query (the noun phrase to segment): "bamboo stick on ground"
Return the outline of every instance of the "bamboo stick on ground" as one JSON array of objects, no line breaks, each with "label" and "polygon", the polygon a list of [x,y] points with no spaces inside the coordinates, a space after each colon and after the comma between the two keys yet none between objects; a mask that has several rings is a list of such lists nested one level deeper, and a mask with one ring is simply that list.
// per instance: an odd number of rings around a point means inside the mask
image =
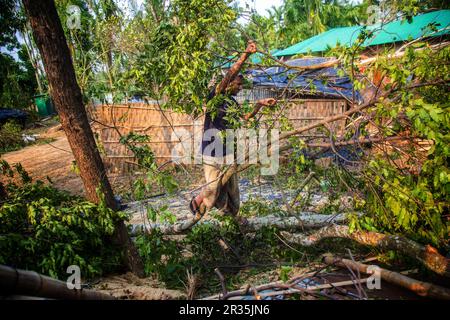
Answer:
[{"label": "bamboo stick on ground", "polygon": [[[352,285],[356,283],[367,283],[367,278],[363,279],[357,280],[351,280],[343,281],[332,283],[323,284],[312,286],[308,286],[305,288],[300,289],[292,288],[284,290],[270,292],[268,293],[263,293],[261,292],[258,294],[260,298],[270,297],[274,296],[301,293],[306,293],[314,291],[326,289],[330,289],[335,287],[339,287]],[[228,300],[240,300],[239,297],[232,297]]]},{"label": "bamboo stick on ground", "polygon": [[[277,281],[269,283],[268,283],[261,285],[255,287],[256,290],[263,290],[276,286],[283,285],[287,284],[282,281]],[[246,295],[248,294],[250,287],[251,286],[247,284],[246,288],[237,290],[231,291],[226,294],[231,295],[240,295],[238,296]],[[293,278],[297,281],[300,279],[315,275],[318,272],[317,271],[311,272],[300,275]],[[207,297],[200,299],[201,300],[215,300],[220,298],[222,294],[215,294],[215,295]]]}]

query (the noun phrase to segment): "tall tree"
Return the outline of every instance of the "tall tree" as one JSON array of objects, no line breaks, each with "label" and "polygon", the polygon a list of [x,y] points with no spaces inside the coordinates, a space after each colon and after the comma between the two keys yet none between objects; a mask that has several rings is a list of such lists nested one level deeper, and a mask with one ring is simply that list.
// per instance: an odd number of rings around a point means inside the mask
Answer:
[{"label": "tall tree", "polygon": [[281,34],[285,34],[285,38],[292,43],[295,43],[321,33],[331,28],[355,25],[365,20],[368,0],[364,0],[361,4],[354,4],[350,1],[346,0],[286,0],[284,4],[284,29]]},{"label": "tall tree", "polygon": [[[60,118],[62,126],[66,134],[77,164],[80,170],[80,175],[85,187],[87,198],[94,203],[99,203],[103,198],[107,206],[115,210],[117,207],[109,181],[106,175],[105,169],[95,142],[94,138],[83,103],[81,91],[77,83],[70,53],[59,17],[53,0],[34,1],[30,0],[23,0],[26,13],[30,22],[36,44],[41,54],[48,80],[51,95]],[[122,221],[116,227],[116,232],[114,238],[116,242],[124,247],[127,267],[139,275],[143,275],[143,266],[136,249],[128,235],[126,227]]]}]

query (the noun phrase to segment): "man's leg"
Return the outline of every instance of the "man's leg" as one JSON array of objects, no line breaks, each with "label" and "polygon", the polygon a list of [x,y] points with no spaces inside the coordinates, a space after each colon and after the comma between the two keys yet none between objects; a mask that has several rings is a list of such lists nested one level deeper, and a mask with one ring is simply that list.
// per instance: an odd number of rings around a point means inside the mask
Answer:
[{"label": "man's leg", "polygon": [[198,196],[194,199],[198,208],[201,205],[205,206],[209,211],[212,207],[216,207],[221,213],[226,215],[237,216],[240,206],[239,181],[237,173],[233,174],[227,182],[223,185],[218,178],[222,172],[223,166],[217,163],[215,159],[209,161],[204,159],[204,172],[207,185],[202,190]]},{"label": "man's leg", "polygon": [[221,190],[222,186],[221,182],[218,178],[221,173],[221,165],[217,164],[213,162],[204,162],[203,166],[204,170],[205,179],[207,184],[202,190],[199,196],[204,204],[208,210],[215,206]]},{"label": "man's leg", "polygon": [[215,206],[223,215],[237,216],[239,209],[240,204],[239,191],[238,179],[236,174],[233,174],[227,182],[220,188],[218,196],[216,201]]},{"label": "man's leg", "polygon": [[221,209],[228,215],[236,216],[238,214],[240,205],[240,200],[238,180],[237,174],[233,174],[225,185],[223,186],[221,194],[224,198],[224,204]]},{"label": "man's leg", "polygon": [[240,206],[240,200],[239,181],[238,174],[236,173],[234,174],[233,174],[228,183],[228,196],[231,207],[231,211],[234,216],[238,214]]}]

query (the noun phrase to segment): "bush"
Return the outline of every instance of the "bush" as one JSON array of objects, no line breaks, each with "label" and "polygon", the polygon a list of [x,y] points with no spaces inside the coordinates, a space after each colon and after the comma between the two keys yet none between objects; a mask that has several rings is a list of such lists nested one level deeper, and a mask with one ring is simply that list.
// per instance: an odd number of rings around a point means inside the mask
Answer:
[{"label": "bush", "polygon": [[21,127],[16,121],[10,120],[3,125],[0,129],[0,154],[3,153],[16,150],[21,148],[26,145],[22,138],[21,131]]},{"label": "bush", "polygon": [[[117,221],[125,218],[125,214],[111,210],[102,203],[98,205],[88,202],[82,198],[70,195],[40,181],[34,183],[19,164],[12,168],[4,161],[0,161],[0,175],[8,180],[6,186],[0,182],[0,199],[2,203],[0,210],[0,264],[5,264],[13,267],[32,270],[62,279],[67,278],[66,268],[71,265],[79,265],[83,278],[89,278],[116,270],[121,264],[121,250],[110,242]],[[12,182],[14,178],[20,178],[21,185]]]}]

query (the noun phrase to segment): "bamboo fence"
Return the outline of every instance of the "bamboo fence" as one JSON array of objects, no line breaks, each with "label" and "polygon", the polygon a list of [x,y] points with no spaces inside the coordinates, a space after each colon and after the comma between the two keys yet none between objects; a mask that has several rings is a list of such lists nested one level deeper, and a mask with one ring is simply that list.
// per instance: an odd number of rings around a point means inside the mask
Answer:
[{"label": "bamboo fence", "polygon": [[[93,124],[92,126],[103,154],[105,164],[109,172],[124,173],[136,169],[135,160],[133,154],[127,147],[120,143],[120,137],[132,131],[139,134],[148,135],[151,139],[147,143],[153,152],[158,163],[165,163],[173,158],[173,149],[182,158],[189,147],[192,155],[197,153],[201,140],[204,117],[202,116],[196,119],[191,115],[178,113],[172,110],[162,110],[158,105],[141,103],[132,103],[129,104],[89,106],[89,111]],[[347,107],[346,100],[330,99],[299,99],[297,100],[290,100],[280,112],[287,118],[294,129],[319,121],[327,117],[343,113]],[[341,132],[345,126],[345,119],[334,124],[335,132]],[[268,124],[270,119],[263,118],[260,122],[263,129]],[[308,136],[318,136],[318,131],[311,131],[304,134]],[[278,117],[274,119],[274,128],[280,128]]]}]

